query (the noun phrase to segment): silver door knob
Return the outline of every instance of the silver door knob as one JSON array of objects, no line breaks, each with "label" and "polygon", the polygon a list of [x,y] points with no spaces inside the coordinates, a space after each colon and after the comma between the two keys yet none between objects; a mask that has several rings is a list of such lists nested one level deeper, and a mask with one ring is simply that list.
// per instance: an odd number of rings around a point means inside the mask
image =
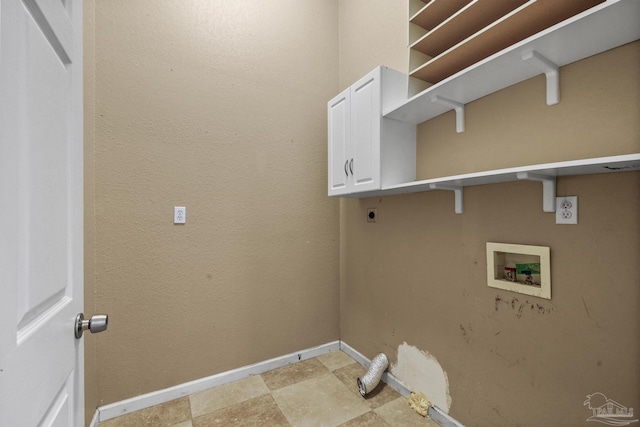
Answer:
[{"label": "silver door knob", "polygon": [[93,315],[89,320],[84,320],[84,313],[80,313],[76,316],[75,325],[75,336],[78,340],[82,337],[84,330],[90,330],[91,333],[96,333],[101,332],[107,329],[108,323],[108,315],[102,314]]}]

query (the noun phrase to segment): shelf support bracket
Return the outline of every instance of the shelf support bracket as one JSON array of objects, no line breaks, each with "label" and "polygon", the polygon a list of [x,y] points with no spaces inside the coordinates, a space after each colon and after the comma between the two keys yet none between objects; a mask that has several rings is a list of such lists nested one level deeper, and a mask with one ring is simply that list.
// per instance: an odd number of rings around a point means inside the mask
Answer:
[{"label": "shelf support bracket", "polygon": [[522,59],[542,71],[546,77],[546,99],[548,107],[559,103],[559,67],[554,63],[536,51],[534,50],[523,53]]},{"label": "shelf support bracket", "polygon": [[520,180],[526,180],[543,182],[543,212],[555,212],[556,208],[555,204],[556,198],[556,177],[525,172],[518,172],[516,177]]},{"label": "shelf support bracket", "polygon": [[461,186],[449,185],[445,184],[431,183],[428,187],[433,190],[449,190],[454,192],[455,214],[463,214],[463,187]]},{"label": "shelf support bracket", "polygon": [[431,98],[431,102],[438,103],[446,106],[455,110],[456,114],[456,132],[460,133],[464,132],[465,125],[464,122],[464,104],[442,97],[438,95],[433,95]]}]

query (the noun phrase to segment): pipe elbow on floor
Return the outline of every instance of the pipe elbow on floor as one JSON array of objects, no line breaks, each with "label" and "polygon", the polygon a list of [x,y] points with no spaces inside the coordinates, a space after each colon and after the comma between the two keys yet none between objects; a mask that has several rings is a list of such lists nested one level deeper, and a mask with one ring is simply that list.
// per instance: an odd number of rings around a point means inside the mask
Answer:
[{"label": "pipe elbow on floor", "polygon": [[389,363],[385,354],[381,353],[374,357],[367,372],[361,377],[357,377],[357,383],[360,394],[364,397],[368,393],[372,391],[378,384],[384,372],[388,367]]}]

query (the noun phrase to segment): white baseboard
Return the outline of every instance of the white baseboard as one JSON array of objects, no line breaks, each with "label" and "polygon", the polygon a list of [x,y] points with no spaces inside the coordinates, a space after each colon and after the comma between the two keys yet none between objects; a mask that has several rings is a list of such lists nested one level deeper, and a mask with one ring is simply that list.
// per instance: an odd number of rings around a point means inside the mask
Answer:
[{"label": "white baseboard", "polygon": [[194,393],[259,374],[300,361],[310,359],[329,352],[340,350],[340,340],[326,344],[236,369],[168,388],[99,407],[97,411],[98,422],[100,422],[142,409],[187,396]]},{"label": "white baseboard", "polygon": [[442,427],[465,427],[463,424],[456,420],[445,412],[440,408],[436,406],[429,406],[428,415],[431,419]]},{"label": "white baseboard", "polygon": [[97,408],[96,411],[95,411],[92,419],[88,427],[97,427],[99,422],[99,411]]},{"label": "white baseboard", "polygon": [[[368,369],[371,360],[366,357],[345,342],[339,340],[322,345],[243,367],[157,391],[99,407],[96,412],[89,427],[97,427],[98,423],[113,418],[132,412],[190,395],[194,393],[256,375],[294,363],[316,357],[323,354],[338,350],[342,350],[357,362]],[[380,379],[406,398],[411,391],[404,383],[388,372],[385,372]]]}]

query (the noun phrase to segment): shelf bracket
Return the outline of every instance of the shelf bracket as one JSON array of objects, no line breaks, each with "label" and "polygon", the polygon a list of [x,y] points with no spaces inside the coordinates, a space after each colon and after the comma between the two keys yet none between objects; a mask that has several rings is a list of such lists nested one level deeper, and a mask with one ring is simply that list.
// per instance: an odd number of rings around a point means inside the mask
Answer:
[{"label": "shelf bracket", "polygon": [[428,187],[433,190],[449,190],[454,192],[455,214],[463,214],[463,187],[461,186],[449,185],[445,184],[431,183]]},{"label": "shelf bracket", "polygon": [[534,50],[523,53],[522,59],[544,72],[546,79],[546,99],[548,107],[559,103],[559,67],[554,63],[536,51]]},{"label": "shelf bracket", "polygon": [[455,110],[456,114],[456,132],[460,133],[464,132],[464,104],[442,97],[438,95],[433,95],[431,98],[431,102],[438,103],[446,106]]},{"label": "shelf bracket", "polygon": [[517,179],[522,180],[539,181],[543,183],[543,212],[555,212],[556,208],[555,204],[556,198],[556,177],[554,176],[543,175],[526,172],[517,172]]}]

